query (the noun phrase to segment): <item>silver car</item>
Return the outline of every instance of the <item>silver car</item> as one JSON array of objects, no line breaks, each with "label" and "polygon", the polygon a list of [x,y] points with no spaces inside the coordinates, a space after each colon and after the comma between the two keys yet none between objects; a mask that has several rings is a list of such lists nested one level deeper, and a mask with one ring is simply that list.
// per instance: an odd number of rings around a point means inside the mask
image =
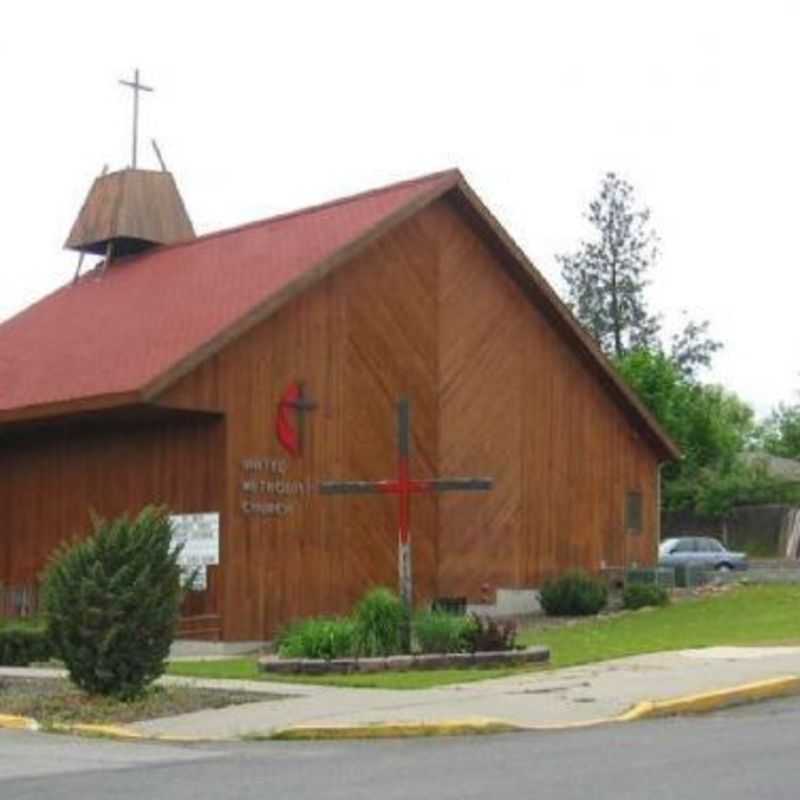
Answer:
[{"label": "silver car", "polygon": [[746,553],[728,551],[718,540],[708,537],[681,537],[665,539],[659,546],[659,566],[669,567],[686,566],[723,572],[749,569]]}]

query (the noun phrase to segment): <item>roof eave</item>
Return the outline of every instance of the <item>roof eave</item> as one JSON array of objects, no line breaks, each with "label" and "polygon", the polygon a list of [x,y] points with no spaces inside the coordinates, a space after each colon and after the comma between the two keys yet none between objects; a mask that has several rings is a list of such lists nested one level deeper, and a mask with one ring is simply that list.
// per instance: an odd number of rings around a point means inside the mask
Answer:
[{"label": "roof eave", "polygon": [[142,403],[142,394],[138,391],[132,390],[116,393],[111,393],[25,406],[8,409],[0,409],[0,426],[23,422],[27,422],[82,413],[109,410],[126,406],[136,405]]}]

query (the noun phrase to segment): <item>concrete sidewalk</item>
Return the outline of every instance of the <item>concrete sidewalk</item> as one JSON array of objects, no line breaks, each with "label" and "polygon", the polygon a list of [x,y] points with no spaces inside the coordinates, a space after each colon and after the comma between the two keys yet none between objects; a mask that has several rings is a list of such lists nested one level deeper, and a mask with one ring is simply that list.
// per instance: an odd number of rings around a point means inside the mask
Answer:
[{"label": "concrete sidewalk", "polygon": [[[522,728],[566,727],[613,720],[643,701],[661,701],[720,690],[786,676],[800,676],[800,647],[742,648],[722,647],[646,655],[584,666],[450,686],[428,690],[400,691],[337,688],[272,682],[219,681],[168,677],[161,680],[165,683],[203,686],[210,688],[229,688],[289,695],[286,699],[241,705],[137,723],[129,727],[141,735],[217,739],[255,735],[268,736],[299,726],[361,726],[379,723],[407,723],[434,725],[471,720],[491,720]],[[56,671],[2,668],[0,675],[57,675]]]},{"label": "concrete sidewalk", "polygon": [[800,648],[716,648],[636,657],[592,665],[418,691],[394,691],[269,684],[272,691],[289,691],[295,696],[285,701],[239,706],[214,712],[198,712],[182,717],[140,723],[133,727],[145,734],[228,737],[255,734],[268,735],[290,727],[326,725],[347,726],[403,722],[429,725],[475,719],[490,719],[521,727],[559,727],[615,718],[642,701],[654,701],[697,694],[787,675],[800,675]]}]

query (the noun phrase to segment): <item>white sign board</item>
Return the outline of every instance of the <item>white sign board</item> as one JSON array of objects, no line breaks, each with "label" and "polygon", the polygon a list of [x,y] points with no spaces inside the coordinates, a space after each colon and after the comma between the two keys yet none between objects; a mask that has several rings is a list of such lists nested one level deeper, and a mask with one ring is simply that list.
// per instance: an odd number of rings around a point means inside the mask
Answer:
[{"label": "white sign board", "polygon": [[197,514],[171,515],[170,520],[173,530],[173,542],[174,546],[183,545],[178,561],[186,580],[196,571],[195,579],[190,589],[201,592],[207,588],[207,566],[219,564],[219,513],[201,513]]}]

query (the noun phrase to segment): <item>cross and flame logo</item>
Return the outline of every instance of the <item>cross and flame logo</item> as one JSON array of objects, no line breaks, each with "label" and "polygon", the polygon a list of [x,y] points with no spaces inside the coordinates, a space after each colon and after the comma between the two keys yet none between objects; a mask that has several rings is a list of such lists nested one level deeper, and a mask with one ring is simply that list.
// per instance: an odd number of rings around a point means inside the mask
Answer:
[{"label": "cross and flame logo", "polygon": [[308,396],[303,382],[297,381],[290,384],[283,393],[279,401],[276,422],[276,434],[279,442],[288,453],[293,456],[299,456],[303,453],[305,426],[305,417],[307,413],[317,408],[317,403]]}]

